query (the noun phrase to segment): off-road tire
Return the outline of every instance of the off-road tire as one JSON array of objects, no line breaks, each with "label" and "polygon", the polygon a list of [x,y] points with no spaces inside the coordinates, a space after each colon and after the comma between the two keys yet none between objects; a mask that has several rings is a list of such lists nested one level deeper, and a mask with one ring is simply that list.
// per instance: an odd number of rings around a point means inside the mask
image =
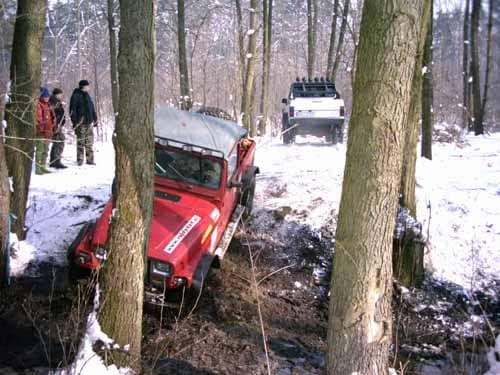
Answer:
[{"label": "off-road tire", "polygon": [[245,208],[245,210],[243,214],[243,219],[247,219],[251,216],[253,208],[253,204],[255,192],[256,184],[256,179],[254,175],[249,185],[245,188],[242,194],[241,201]]},{"label": "off-road tire", "polygon": [[288,113],[284,112],[282,115],[282,132],[286,132],[284,133],[283,134],[283,143],[285,144],[289,144],[293,143],[294,139],[292,132],[293,131],[287,131],[288,127],[289,129]]}]

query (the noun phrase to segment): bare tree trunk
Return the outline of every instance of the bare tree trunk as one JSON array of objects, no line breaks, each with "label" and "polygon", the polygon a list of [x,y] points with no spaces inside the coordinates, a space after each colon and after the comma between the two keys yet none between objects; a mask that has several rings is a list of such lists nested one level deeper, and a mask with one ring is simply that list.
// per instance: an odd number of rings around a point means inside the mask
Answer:
[{"label": "bare tree trunk", "polygon": [[421,155],[431,160],[432,158],[432,145],[433,123],[433,115],[432,111],[433,103],[433,57],[432,53],[433,33],[433,0],[431,0],[429,22],[425,43],[423,54],[423,65],[425,69],[425,73],[423,74],[422,93],[422,136]]},{"label": "bare tree trunk", "polygon": [[466,0],[464,15],[463,30],[463,59],[462,63],[463,75],[463,109],[462,125],[464,129],[468,129],[470,126],[470,122],[471,110],[469,92],[469,63],[470,35],[470,0]]},{"label": "bare tree trunk", "polygon": [[422,3],[408,0],[365,0],[361,25],[360,40],[353,96],[353,107],[349,130],[347,156],[336,237],[334,267],[332,276],[328,331],[327,373],[333,375],[357,374],[362,375],[384,374],[388,373],[388,357],[392,326],[391,304],[392,294],[392,242],[397,208],[403,151],[404,125],[409,108],[422,9]]},{"label": "bare tree trunk", "polygon": [[[4,142],[3,136],[0,140],[0,290],[3,286],[6,279],[5,270],[6,272],[7,250],[7,239],[9,235],[8,220],[9,222],[10,200],[10,193],[8,177],[7,165],[5,157]],[[3,129],[0,129],[0,134],[3,134]]]},{"label": "bare tree trunk", "polygon": [[335,53],[336,37],[337,21],[339,6],[339,0],[334,0],[332,20],[329,48],[328,52],[327,61],[326,77],[331,77],[332,73],[334,58]]},{"label": "bare tree trunk", "polygon": [[107,0],[107,9],[108,29],[109,33],[110,55],[110,72],[111,80],[112,102],[114,117],[118,113],[119,90],[117,72],[118,69],[117,64],[117,40],[115,19],[114,15],[115,5],[114,7],[115,1],[113,0]]},{"label": "bare tree trunk", "polygon": [[10,102],[6,107],[5,118],[7,122],[7,136],[16,138],[9,138],[6,145],[7,163],[10,175],[13,179],[13,191],[11,199],[11,211],[17,216],[12,225],[13,230],[21,240],[25,238],[25,223],[26,209],[34,150],[34,145],[32,140],[35,136],[36,110],[36,101],[39,97],[40,89],[41,50],[45,25],[47,5],[47,0],[18,0],[17,16],[14,31],[14,37],[12,52],[10,76],[11,82],[11,95]]},{"label": "bare tree trunk", "polygon": [[[403,207],[408,209],[412,218],[416,219],[416,167],[417,147],[422,111],[422,97],[423,75],[422,70],[424,51],[431,19],[431,0],[424,0],[416,55],[409,111],[406,118],[400,186],[400,203]],[[424,270],[423,265],[423,248],[410,232],[411,228],[405,228],[405,233],[399,241],[394,241],[393,257],[394,277],[407,286],[417,286],[423,279]]]},{"label": "bare tree trunk", "polygon": [[263,0],[263,60],[262,83],[261,87],[262,91],[261,95],[260,112],[262,117],[259,122],[259,131],[260,135],[265,135],[269,106],[268,102],[269,98],[269,84],[270,78],[271,56],[272,28],[272,20],[273,0]]},{"label": "bare tree trunk", "polygon": [[479,28],[481,8],[481,0],[473,0],[472,4],[471,21],[471,64],[472,86],[472,96],[474,120],[474,132],[476,136],[484,133],[483,125],[483,119],[481,95],[480,69],[479,52]]},{"label": "bare tree trunk", "polygon": [[257,26],[257,15],[256,15],[258,4],[257,0],[251,0],[250,5],[250,30],[254,31],[249,35],[248,44],[248,53],[247,58],[245,79],[241,107],[243,122],[244,127],[249,130],[251,136],[256,136],[256,128],[255,123],[251,121],[251,112],[253,105],[252,95],[254,88],[255,74],[256,60],[257,38],[256,28]]},{"label": "bare tree trunk", "polygon": [[489,15],[488,14],[487,33],[487,41],[486,62],[485,77],[483,93],[481,109],[481,116],[482,114],[481,123],[480,134],[484,133],[484,120],[486,113],[486,106],[488,102],[488,98],[490,83],[490,79],[492,56],[492,34],[493,22],[494,2],[493,0],[489,0],[489,5],[488,9]]},{"label": "bare tree trunk", "polygon": [[178,27],[177,32],[178,38],[179,60],[180,84],[181,108],[186,110],[190,110],[192,106],[192,101],[190,89],[188,68],[187,63],[186,44],[185,21],[185,0],[177,0],[177,13]]},{"label": "bare tree trunk", "polygon": [[155,0],[120,0],[120,16],[121,24],[119,36],[119,111],[116,123],[116,136],[114,140],[116,155],[116,192],[113,198],[113,205],[116,212],[112,219],[108,244],[109,254],[100,276],[102,291],[101,307],[99,318],[103,331],[111,337],[122,347],[127,344],[131,347],[126,355],[123,351],[111,351],[110,361],[120,366],[130,367],[139,374],[141,367],[142,318],[145,260],[147,249],[152,211],[154,158],[154,133],[153,128],[154,94],[155,34],[154,26],[155,14]]},{"label": "bare tree trunk", "polygon": [[415,57],[415,62],[410,105],[405,125],[405,134],[403,152],[403,159],[400,184],[400,188],[401,204],[408,209],[412,217],[416,219],[416,200],[415,187],[416,183],[415,178],[418,137],[420,128],[421,115],[422,89],[422,71],[423,57],[429,21],[430,9],[430,0],[423,0],[423,15],[421,23],[419,26],[419,36],[417,49]]},{"label": "bare tree trunk", "polygon": [[342,21],[339,34],[339,38],[336,52],[335,59],[330,77],[331,82],[335,82],[336,76],[340,63],[341,56],[343,49],[345,34],[347,27],[348,19],[348,15],[350,4],[350,0],[345,0],[344,3],[342,17]]},{"label": "bare tree trunk", "polygon": [[237,25],[238,55],[239,61],[238,68],[240,75],[240,79],[241,83],[240,84],[242,95],[244,90],[246,69],[246,57],[244,41],[243,22],[243,16],[242,11],[241,4],[240,0],[235,0],[236,13]]},{"label": "bare tree trunk", "polygon": [[316,50],[316,45],[317,15],[317,0],[307,0],[307,11],[308,33],[308,57],[307,62],[308,78],[312,79],[314,75],[315,64]]}]

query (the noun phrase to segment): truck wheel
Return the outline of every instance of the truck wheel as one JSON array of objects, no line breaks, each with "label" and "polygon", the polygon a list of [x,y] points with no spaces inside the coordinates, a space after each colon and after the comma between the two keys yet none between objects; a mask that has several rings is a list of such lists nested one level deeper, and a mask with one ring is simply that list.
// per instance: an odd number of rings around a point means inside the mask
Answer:
[{"label": "truck wheel", "polygon": [[255,177],[254,177],[248,187],[244,190],[242,195],[241,202],[245,207],[245,212],[244,210],[243,217],[245,219],[247,219],[252,215],[254,197],[255,193],[256,181]]},{"label": "truck wheel", "polygon": [[344,135],[344,126],[343,124],[338,126],[338,142],[342,144],[343,143]]},{"label": "truck wheel", "polygon": [[331,130],[329,134],[326,135],[326,142],[334,145],[338,143],[338,127],[336,126],[334,126]]},{"label": "truck wheel", "polygon": [[[289,125],[288,120],[288,113],[284,112],[282,115],[282,132],[284,132],[288,129]],[[292,135],[290,131],[285,132],[287,133],[283,133],[283,143],[286,144],[291,144],[293,141]]]}]

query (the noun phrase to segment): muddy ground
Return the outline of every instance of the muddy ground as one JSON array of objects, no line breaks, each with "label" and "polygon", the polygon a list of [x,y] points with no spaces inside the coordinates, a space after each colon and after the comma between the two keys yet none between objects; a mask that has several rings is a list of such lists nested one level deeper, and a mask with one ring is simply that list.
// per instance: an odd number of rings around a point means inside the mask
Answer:
[{"label": "muddy ground", "polygon": [[[328,283],[332,261],[333,235],[326,227],[317,233],[297,222],[301,214],[284,207],[277,210],[259,212],[259,222],[248,223],[239,229],[221,269],[213,270],[201,295],[188,298],[186,303],[165,309],[147,308],[144,318],[143,360],[146,374],[267,374],[267,362],[263,343],[262,326],[265,332],[271,374],[324,374],[328,307]],[[499,282],[480,292],[466,296],[458,287],[437,282],[429,276],[422,289],[409,291],[395,284],[394,303],[394,342],[392,353],[394,368],[405,369],[405,374],[480,374],[487,369],[483,352],[500,328]],[[43,264],[35,266],[40,277],[14,280],[12,287],[1,294],[0,315],[0,374],[46,374],[49,366],[54,369],[71,363],[83,330],[92,292],[84,282],[77,285],[68,283],[65,269]],[[259,286],[257,294],[254,289],[250,252],[253,256],[255,276]],[[259,320],[259,304],[263,323]],[[332,212],[331,227],[335,216]]]}]

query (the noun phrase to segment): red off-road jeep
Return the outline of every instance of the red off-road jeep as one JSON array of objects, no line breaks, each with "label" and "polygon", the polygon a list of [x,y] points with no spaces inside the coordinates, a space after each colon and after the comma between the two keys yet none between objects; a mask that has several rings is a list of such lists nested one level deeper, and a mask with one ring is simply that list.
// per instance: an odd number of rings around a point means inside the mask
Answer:
[{"label": "red off-road jeep", "polygon": [[[251,213],[255,187],[255,179],[259,169],[254,166],[255,142],[245,137],[246,130],[234,123],[210,116],[163,107],[155,113],[155,189],[152,221],[150,233],[146,282],[146,299],[152,302],[161,301],[165,289],[176,288],[183,286],[200,288],[211,266],[216,265],[222,260],[241,218]],[[106,258],[106,247],[110,218],[113,208],[110,199],[99,219],[86,225],[72,244],[69,252],[70,266],[96,270]]]}]

